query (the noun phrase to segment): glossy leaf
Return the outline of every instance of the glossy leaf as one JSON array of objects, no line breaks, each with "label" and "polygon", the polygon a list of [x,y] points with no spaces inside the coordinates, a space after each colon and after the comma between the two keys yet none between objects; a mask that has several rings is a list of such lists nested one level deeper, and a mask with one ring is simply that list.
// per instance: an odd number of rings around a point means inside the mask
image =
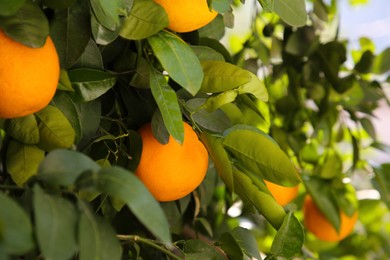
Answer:
[{"label": "glossy leaf", "polygon": [[257,98],[258,100],[262,101],[267,102],[269,98],[268,92],[264,84],[255,74],[251,73],[251,80],[247,83],[237,88],[237,91],[239,95],[244,94],[250,94]]},{"label": "glossy leaf", "polygon": [[194,51],[200,61],[202,61],[213,60],[224,61],[224,59],[223,55],[211,48],[206,46],[191,46],[191,47]]},{"label": "glossy leaf", "polygon": [[89,1],[85,0],[79,0],[76,4],[72,5],[68,8],[64,9],[55,10],[53,19],[52,19],[50,27],[50,34],[55,44],[60,60],[61,68],[66,69],[70,67],[79,59],[88,43],[91,35],[90,12]]},{"label": "glossy leaf", "polygon": [[14,14],[19,10],[26,0],[15,0],[13,1],[0,1],[0,16],[9,16]]},{"label": "glossy leaf", "polygon": [[[4,254],[6,253],[11,254],[22,255],[32,250],[35,246],[32,225],[30,219],[28,215],[18,203],[6,195],[2,192],[0,192],[0,247],[4,247],[0,251],[4,250]],[[0,259],[2,256],[1,251],[0,254]]]},{"label": "glossy leaf", "polygon": [[69,259],[76,253],[77,247],[77,237],[76,233],[77,227],[77,212],[75,206],[69,201],[63,198],[45,193],[38,185],[34,185],[34,191],[33,201],[34,209],[34,216],[35,220],[37,241],[41,252],[45,259]]},{"label": "glossy leaf", "polygon": [[151,66],[150,70],[149,77],[151,91],[159,109],[162,115],[165,126],[169,133],[175,139],[180,143],[182,143],[184,139],[184,128],[183,124],[182,115],[175,91],[169,86],[164,76],[156,71]]},{"label": "glossy leaf", "polygon": [[[285,216],[285,212],[282,206],[279,205],[268,191],[266,191],[266,188],[260,189],[261,188],[256,179],[253,179],[241,171],[236,168],[233,168],[234,184],[235,192],[244,202],[248,203],[256,208],[267,220],[275,229],[279,229],[283,222]],[[264,187],[266,185],[263,183]]]},{"label": "glossy leaf", "polygon": [[116,31],[112,31],[108,29],[98,22],[96,17],[95,16],[91,16],[91,25],[92,35],[97,45],[98,44],[103,45],[107,45],[113,42],[119,35],[121,27],[117,27]]},{"label": "glossy leaf", "polygon": [[38,178],[51,185],[68,186],[73,185],[76,180],[83,172],[88,171],[96,172],[100,169],[99,165],[83,153],[63,149],[59,149],[51,152],[47,154],[47,155],[40,165],[38,171]]},{"label": "glossy leaf", "polygon": [[112,74],[101,70],[91,69],[83,69],[73,69],[68,71],[68,74],[73,87],[75,90],[75,96],[76,100],[80,102],[84,102],[91,101],[96,99],[105,93],[115,85],[116,81],[116,77]]},{"label": "glossy leaf", "polygon": [[[231,231],[222,235],[221,239],[222,244],[222,248],[225,249],[226,245],[223,244],[223,236],[225,235],[226,238],[235,244],[235,246],[238,246],[239,250],[236,251],[241,251],[242,254],[251,259],[261,259],[256,239],[251,231],[247,229],[240,227],[236,227]],[[233,258],[231,254],[228,254],[229,256]],[[235,254],[235,252],[232,253]]]},{"label": "glossy leaf", "polygon": [[203,143],[206,147],[214,163],[217,172],[229,190],[233,192],[234,190],[233,169],[229,158],[227,153],[224,148],[222,144],[222,140],[209,134],[206,132],[201,132],[200,138]]},{"label": "glossy leaf", "polygon": [[273,241],[271,249],[271,253],[276,256],[285,258],[290,259],[301,252],[302,247],[304,242],[304,232],[302,227],[298,219],[294,216],[293,212],[289,212],[285,217],[283,223],[281,227],[278,231]]},{"label": "glossy leaf", "polygon": [[288,157],[272,139],[261,131],[251,127],[237,127],[226,131],[223,145],[229,153],[250,171],[262,178],[280,185],[293,186],[301,182],[294,166]]},{"label": "glossy leaf", "polygon": [[10,140],[7,150],[7,165],[6,163],[8,173],[10,174],[13,181],[19,186],[23,186],[29,178],[37,174],[38,167],[40,163],[45,157],[45,152],[37,147],[36,145],[25,144],[14,140]]},{"label": "glossy leaf", "polygon": [[35,144],[39,143],[39,130],[37,122],[34,115],[31,115],[33,114],[27,116],[6,120],[5,125],[5,129],[6,133],[18,141],[22,143],[29,144]]},{"label": "glossy leaf", "polygon": [[296,26],[297,27],[305,25],[307,20],[306,6],[304,0],[288,0],[290,1],[282,0],[274,0],[273,3],[273,10],[276,14],[280,16],[280,18],[290,25],[292,26]]},{"label": "glossy leaf", "polygon": [[86,68],[90,69],[103,70],[104,68],[102,55],[101,54],[99,48],[93,39],[91,38],[83,53],[77,62],[71,67],[74,68]]},{"label": "glossy leaf", "polygon": [[183,88],[187,90],[190,94],[195,95],[201,88],[203,77],[203,71],[199,61],[193,50],[181,39],[172,33],[166,31],[162,31],[148,38],[148,42],[157,58],[163,67],[168,73],[169,77],[179,84]]},{"label": "glossy leaf", "polygon": [[[11,38],[18,42],[30,47],[36,48],[41,47],[45,44],[47,36],[49,35],[49,24],[44,12],[40,9],[38,5],[30,1],[26,1],[13,15],[4,17],[0,16],[0,22],[2,31]],[[8,1],[11,2],[15,2],[16,6],[20,1]]]},{"label": "glossy leaf", "polygon": [[117,240],[115,232],[107,221],[99,216],[95,216],[85,203],[79,200],[79,206],[81,209],[81,213],[78,226],[79,255],[79,259],[82,260],[98,259],[101,260],[120,260],[122,253],[122,249],[118,239]]},{"label": "glossy leaf", "polygon": [[221,61],[201,61],[204,73],[204,78],[201,89],[200,91],[204,93],[216,93],[231,90],[247,83],[252,79],[252,75],[249,71],[239,68],[239,67],[229,63]]},{"label": "glossy leaf", "polygon": [[166,27],[169,23],[167,14],[162,7],[155,2],[151,0],[144,0],[142,1],[135,1],[130,13],[124,22],[123,26],[121,28],[120,35],[126,39],[135,40],[145,39],[157,33]]},{"label": "glossy leaf", "polygon": [[171,240],[168,222],[161,207],[140,180],[132,173],[122,168],[116,167],[109,168],[103,168],[97,173],[88,174],[80,177],[78,184],[79,188],[94,187],[100,192],[105,193],[126,203],[126,204],[132,212],[143,225],[154,235],[165,243],[170,243]]},{"label": "glossy leaf", "polygon": [[112,31],[116,30],[116,28],[120,26],[119,14],[120,15],[122,15],[120,7],[120,4],[121,0],[103,1],[105,0],[90,0],[90,2],[93,12],[100,24]]},{"label": "glossy leaf", "polygon": [[75,132],[68,120],[60,110],[53,106],[49,105],[42,110],[36,113],[36,116],[40,119],[39,126],[40,142],[38,146],[46,151],[50,151],[57,148],[68,148],[72,146],[74,142],[75,138]]},{"label": "glossy leaf", "polygon": [[216,110],[226,104],[231,103],[235,100],[238,95],[238,92],[235,90],[227,90],[217,95],[209,97],[203,106],[207,111],[212,112]]}]

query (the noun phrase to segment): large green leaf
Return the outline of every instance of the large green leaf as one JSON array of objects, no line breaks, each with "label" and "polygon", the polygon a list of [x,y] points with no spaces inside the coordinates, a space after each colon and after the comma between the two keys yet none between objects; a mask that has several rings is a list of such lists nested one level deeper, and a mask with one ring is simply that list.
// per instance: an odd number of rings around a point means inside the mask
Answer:
[{"label": "large green leaf", "polygon": [[51,20],[50,29],[50,34],[55,44],[60,60],[61,68],[67,69],[73,65],[78,60],[82,54],[89,41],[91,33],[90,14],[90,9],[88,0],[79,0],[77,3],[72,5],[68,8],[55,10],[53,19]]},{"label": "large green leaf", "polygon": [[202,85],[200,91],[204,93],[216,93],[234,89],[247,83],[251,81],[253,75],[249,71],[242,69],[235,65],[222,61],[202,61],[201,64],[203,68],[204,73],[204,77]]},{"label": "large green leaf", "polygon": [[245,127],[237,126],[226,131],[223,143],[224,146],[231,155],[242,165],[251,172],[262,178],[280,185],[293,186],[299,183],[300,179],[294,166],[288,157],[280,148],[273,139],[261,131],[253,127]]},{"label": "large green leaf", "polygon": [[374,58],[373,66],[372,68],[372,72],[376,74],[383,74],[390,70],[390,48],[387,48]]},{"label": "large green leaf", "polygon": [[37,122],[35,116],[31,114],[27,116],[11,119],[5,121],[5,130],[7,134],[20,142],[27,144],[35,144],[39,143],[39,130]]},{"label": "large green leaf", "polygon": [[[275,229],[279,229],[282,225],[284,218],[286,214],[282,206],[279,205],[268,191],[266,191],[266,187],[262,187],[257,179],[249,177],[247,174],[241,171],[234,167],[233,170],[234,182],[234,186],[235,192],[244,202],[248,203],[256,208],[267,220]],[[263,182],[262,184],[264,186],[266,185]]]},{"label": "large green leaf", "polygon": [[182,119],[182,115],[175,91],[169,86],[164,76],[151,67],[150,70],[149,77],[151,91],[161,113],[165,125],[169,133],[174,138],[180,143],[182,143],[184,139],[184,128]]},{"label": "large green leaf", "polygon": [[79,201],[79,207],[81,208],[81,212],[78,229],[79,253],[79,260],[88,260],[92,259],[101,260],[121,260],[122,250],[121,246],[115,235],[115,231],[113,229],[106,220],[100,217],[93,214],[93,213],[83,201]]},{"label": "large green leaf", "polygon": [[192,49],[181,39],[172,33],[166,31],[162,31],[148,38],[148,41],[154,53],[170,77],[182,87],[187,90],[190,94],[195,95],[200,90],[203,79],[203,71],[199,60]]},{"label": "large green leaf", "polygon": [[10,174],[12,179],[18,186],[22,186],[30,177],[36,175],[40,162],[45,158],[45,152],[37,147],[36,145],[24,144],[14,140],[10,140],[8,144],[7,151],[7,165],[6,163],[8,173]]},{"label": "large green leaf", "polygon": [[119,16],[121,15],[125,15],[124,10],[121,9],[121,7],[123,0],[113,0],[109,1],[101,0],[90,0],[90,2],[93,12],[100,24],[101,24],[108,29],[112,31],[116,30],[120,25],[120,21]]},{"label": "large green leaf", "polygon": [[91,38],[88,43],[83,53],[77,62],[71,67],[74,68],[86,68],[90,69],[103,70],[104,68],[102,55],[101,54],[99,48],[93,39]]},{"label": "large green leaf", "polygon": [[50,151],[57,148],[67,148],[71,147],[74,143],[75,137],[75,132],[68,120],[60,110],[54,106],[48,105],[42,110],[36,113],[36,116],[40,119],[39,125],[40,143],[37,145],[41,148],[46,151]]},{"label": "large green leaf", "polygon": [[6,1],[0,1],[0,16],[7,16],[15,14],[24,3],[27,0],[20,0],[8,1],[4,0]]},{"label": "large green leaf", "polygon": [[292,257],[300,253],[304,242],[304,232],[302,227],[298,219],[294,216],[293,212],[289,212],[285,217],[283,223],[281,227],[278,231],[273,241],[271,249],[272,254],[279,257],[283,257],[287,259],[291,259]]},{"label": "large green leaf", "polygon": [[77,183],[80,189],[93,187],[100,192],[105,193],[124,202],[143,225],[154,235],[165,243],[170,243],[171,240],[168,222],[161,207],[140,180],[132,173],[120,167],[111,167],[109,168],[102,168],[98,173],[88,173],[80,177]]},{"label": "large green leaf", "polygon": [[206,147],[213,161],[218,174],[224,182],[228,189],[232,192],[234,191],[233,169],[229,158],[227,153],[222,145],[222,140],[215,137],[205,132],[202,132],[200,138],[203,143]]},{"label": "large green leaf", "polygon": [[274,12],[279,15],[279,17],[287,23],[292,26],[297,26],[295,27],[303,26],[306,24],[307,20],[307,15],[306,11],[305,0],[274,0],[274,4],[273,9]]},{"label": "large green leaf", "polygon": [[244,94],[250,94],[257,98],[258,100],[266,102],[269,98],[268,92],[264,84],[255,74],[251,73],[250,72],[251,78],[251,80],[247,83],[237,88],[237,91],[239,95]]},{"label": "large green leaf", "polygon": [[35,185],[33,190],[34,194],[33,197],[34,215],[37,240],[41,252],[45,259],[54,259],[59,260],[64,259],[70,259],[75,253],[77,249],[77,236],[76,232],[77,228],[77,214],[76,207],[69,201],[61,197],[52,195],[45,193],[39,185]]},{"label": "large green leaf", "polygon": [[[15,40],[25,45],[36,48],[41,47],[45,44],[47,36],[49,35],[49,24],[47,19],[44,13],[38,5],[30,1],[26,1],[13,15],[4,17],[0,15],[0,26],[2,30],[10,37]],[[7,1],[12,2],[18,5],[17,1]]]},{"label": "large green leaf", "polygon": [[[5,193],[0,192],[0,248],[2,245],[4,251],[9,254],[16,254],[21,255],[26,253],[33,249],[35,245],[33,236],[33,232],[31,223],[28,214],[13,200],[9,197],[4,194]],[[0,259],[2,256],[0,251]]]},{"label": "large green leaf", "polygon": [[73,69],[68,71],[68,74],[73,87],[75,90],[75,100],[82,102],[90,101],[96,99],[105,93],[116,84],[116,77],[112,74],[101,70],[91,69],[83,69]]},{"label": "large green leaf", "polygon": [[38,171],[38,177],[45,182],[52,185],[68,186],[73,184],[76,180],[83,172],[88,171],[92,171],[96,172],[100,169],[99,165],[83,153],[63,149],[59,149],[51,152],[47,154],[47,155],[40,165]]},{"label": "large green leaf", "polygon": [[155,2],[151,0],[139,0],[135,1],[131,11],[129,15],[126,19],[121,28],[120,35],[127,39],[134,40],[138,40],[147,38],[155,34],[167,26],[169,22],[168,17],[166,13],[162,7]]},{"label": "large green leaf", "polygon": [[251,231],[247,229],[240,227],[235,227],[232,231],[225,233],[221,236],[221,246],[225,252],[228,252],[228,256],[234,259],[238,259],[238,258],[231,257],[240,251],[241,256],[245,255],[249,259],[261,259],[256,239]]},{"label": "large green leaf", "polygon": [[115,40],[119,35],[121,27],[119,27],[114,31],[112,31],[108,29],[98,22],[96,17],[95,16],[91,16],[91,26],[92,34],[93,38],[97,44],[102,45],[107,45]]},{"label": "large green leaf", "polygon": [[390,210],[390,164],[386,163],[374,168],[375,176],[376,177],[372,180],[375,186],[380,193],[381,194],[381,198]]}]

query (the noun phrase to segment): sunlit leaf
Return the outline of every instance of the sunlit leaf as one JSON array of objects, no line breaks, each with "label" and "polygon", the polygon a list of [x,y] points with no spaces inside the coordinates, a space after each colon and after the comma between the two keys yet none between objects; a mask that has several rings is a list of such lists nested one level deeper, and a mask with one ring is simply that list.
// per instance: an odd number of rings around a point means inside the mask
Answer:
[{"label": "sunlit leaf", "polygon": [[191,94],[194,95],[200,90],[203,79],[203,71],[199,61],[193,50],[181,39],[172,33],[166,31],[162,31],[148,38],[148,42],[157,58],[168,73],[169,77],[171,78]]},{"label": "sunlit leaf", "polygon": [[296,26],[297,27],[305,25],[307,20],[306,6],[304,0],[288,0],[290,1],[282,0],[273,0],[273,11],[280,16],[280,18],[290,25],[292,26]]},{"label": "sunlit leaf", "polygon": [[61,197],[45,193],[38,185],[34,185],[34,191],[33,201],[34,209],[34,214],[36,229],[37,241],[42,254],[45,259],[70,259],[75,253],[77,249],[77,237],[76,233],[77,221],[77,212],[75,206],[69,201]]},{"label": "sunlit leaf", "polygon": [[119,15],[123,15],[125,14],[121,12],[120,5],[121,0],[113,0],[109,1],[99,0],[90,0],[90,3],[94,14],[99,22],[104,26],[110,30],[113,31],[120,25]]},{"label": "sunlit leaf", "polygon": [[11,176],[12,180],[19,186],[23,186],[24,183],[31,177],[37,174],[38,167],[40,163],[45,157],[45,152],[41,149],[40,149],[35,145],[25,144],[14,140],[10,140],[7,150],[7,170]]},{"label": "sunlit leaf", "polygon": [[167,26],[169,22],[168,17],[166,13],[162,7],[155,2],[151,0],[145,0],[143,1],[135,1],[131,11],[121,28],[120,35],[127,39],[134,40],[138,40],[147,38],[155,34]]},{"label": "sunlit leaf", "polygon": [[[33,249],[35,245],[33,234],[32,225],[29,217],[27,213],[22,209],[18,203],[0,191],[0,247],[4,247],[0,251],[4,250],[4,253],[21,255],[26,253]],[[1,251],[0,254],[0,259],[2,256]]]},{"label": "sunlit leaf", "polygon": [[36,113],[36,115],[39,119],[39,127],[40,141],[38,145],[41,148],[46,151],[50,151],[57,148],[68,148],[72,146],[74,142],[75,138],[75,132],[68,120],[60,110],[54,106],[48,105],[42,110]]}]

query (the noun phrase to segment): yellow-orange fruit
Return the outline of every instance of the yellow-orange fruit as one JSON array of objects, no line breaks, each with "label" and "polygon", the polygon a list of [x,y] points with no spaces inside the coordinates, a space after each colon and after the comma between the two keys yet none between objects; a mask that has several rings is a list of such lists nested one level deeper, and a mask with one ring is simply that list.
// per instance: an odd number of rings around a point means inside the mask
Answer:
[{"label": "yellow-orange fruit", "polygon": [[304,221],[305,227],[319,239],[325,241],[332,242],[336,242],[340,241],[349,235],[353,230],[358,218],[358,212],[355,212],[352,216],[348,216],[343,212],[341,210],[340,215],[341,223],[339,232],[335,229],[329,221],[318,208],[315,204],[311,197],[307,195],[304,200],[303,210],[304,214]]},{"label": "yellow-orange fruit", "polygon": [[173,31],[178,32],[188,32],[196,30],[206,25],[212,21],[216,17],[218,13],[214,10],[210,10],[207,3],[207,0],[153,0],[162,6],[165,10],[168,16],[169,24],[167,28]]},{"label": "yellow-orange fruit", "polygon": [[0,30],[0,118],[12,118],[25,116],[38,111],[48,105],[55,93],[59,78],[60,68],[58,55],[55,47],[50,37],[47,38],[44,46],[37,48],[32,48],[24,45],[8,37],[5,33]]},{"label": "yellow-orange fruit", "polygon": [[287,187],[283,186],[264,180],[265,183],[267,187],[275,199],[281,206],[285,206],[295,199],[297,197],[298,193],[299,186],[298,185],[291,187]]},{"label": "yellow-orange fruit", "polygon": [[173,201],[184,197],[189,194],[198,187],[205,177],[208,167],[208,152],[198,137],[196,133],[189,124],[184,123],[184,142],[180,145],[171,135],[167,144],[162,144],[157,141],[152,132],[151,124],[147,124],[140,128],[139,132],[142,139],[142,152],[140,162],[136,170],[136,174],[139,178],[158,201]]}]

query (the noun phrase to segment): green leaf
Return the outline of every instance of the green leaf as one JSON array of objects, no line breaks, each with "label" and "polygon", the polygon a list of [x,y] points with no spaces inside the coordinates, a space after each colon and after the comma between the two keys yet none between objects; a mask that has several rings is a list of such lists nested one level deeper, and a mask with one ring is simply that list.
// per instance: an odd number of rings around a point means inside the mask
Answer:
[{"label": "green leaf", "polygon": [[36,113],[36,116],[40,119],[39,125],[40,143],[37,145],[41,148],[46,151],[50,151],[57,148],[68,148],[72,146],[74,142],[75,138],[75,132],[68,120],[60,110],[54,106],[48,105],[42,110]]},{"label": "green leaf", "polygon": [[209,97],[206,101],[203,106],[207,111],[212,112],[216,110],[226,104],[231,103],[235,100],[238,95],[238,92],[235,90],[227,90],[217,95]]},{"label": "green leaf", "polygon": [[216,260],[221,260],[226,259],[225,257],[218,252],[216,248],[201,240],[197,240],[194,239],[190,240],[186,240],[183,247],[183,251],[185,255],[185,259],[188,260],[211,259]]},{"label": "green leaf", "polygon": [[63,198],[45,193],[39,185],[35,185],[33,191],[34,193],[33,198],[34,214],[36,229],[36,235],[40,250],[45,259],[54,259],[59,260],[64,259],[69,259],[76,253],[77,247],[77,237],[76,233],[77,227],[77,212],[75,206],[69,201]]},{"label": "green leaf", "polygon": [[7,134],[15,139],[20,142],[27,144],[35,144],[39,143],[39,130],[37,122],[35,116],[31,114],[27,116],[11,119],[5,121],[5,130]]},{"label": "green leaf", "polygon": [[190,111],[190,117],[194,120],[196,124],[204,128],[213,132],[220,133],[224,131],[231,126],[230,120],[226,114],[220,110],[216,110],[210,113],[211,112],[206,111],[203,107],[207,99],[199,98],[194,98],[187,101],[185,105],[186,109]]},{"label": "green leaf", "polygon": [[243,165],[247,169],[262,178],[280,185],[289,186],[296,185],[301,181],[294,166],[288,157],[280,148],[273,139],[261,131],[253,127],[242,127],[238,126],[226,131],[223,145],[231,155]]},{"label": "green leaf", "polygon": [[375,176],[376,177],[372,180],[375,186],[380,193],[381,194],[381,198],[390,210],[390,164],[386,163],[374,168]]},{"label": "green leaf", "polygon": [[78,185],[81,189],[89,187],[94,187],[101,192],[125,202],[128,207],[137,218],[150,232],[165,243],[170,243],[171,240],[168,222],[161,207],[140,180],[132,173],[122,168],[116,167],[112,167],[110,168],[103,168],[97,173],[88,173],[87,175],[81,176],[78,182]]},{"label": "green leaf", "polygon": [[191,47],[197,56],[200,61],[215,60],[220,61],[224,61],[224,59],[223,55],[211,48],[206,46],[191,46]]},{"label": "green leaf", "polygon": [[149,79],[150,83],[150,87],[154,98],[162,115],[164,123],[169,133],[174,138],[180,143],[182,143],[184,139],[184,128],[182,119],[182,115],[175,91],[169,86],[165,78],[162,74],[157,72],[154,68],[150,67]]},{"label": "green leaf", "polygon": [[66,186],[73,185],[76,180],[83,172],[90,171],[97,172],[100,168],[98,164],[84,154],[79,152],[61,149],[50,151],[40,165],[38,171],[38,177],[46,183],[53,185]]},{"label": "green leaf", "polygon": [[[227,234],[230,236],[229,240],[233,242],[234,240],[234,243],[239,249],[242,253],[243,254],[249,258],[247,259],[262,259],[260,255],[256,239],[251,231],[247,229],[241,227],[237,227],[228,233],[225,233],[223,236]],[[224,248],[224,244],[222,244],[222,248]],[[232,259],[236,259],[234,258],[232,257]]]},{"label": "green leaf", "polygon": [[232,192],[234,191],[233,170],[230,160],[227,153],[224,148],[221,140],[203,131],[200,136],[201,141],[206,147],[214,163],[216,170],[218,174],[224,182],[228,189]]},{"label": "green leaf", "polygon": [[[262,181],[249,176],[245,173],[233,167],[233,172],[235,193],[246,203],[248,203],[256,208],[266,219],[275,229],[279,229],[283,222],[285,216],[285,212],[282,206],[279,205],[266,188],[265,184]],[[259,182],[264,186],[262,188]]]},{"label": "green leaf", "polygon": [[93,39],[91,38],[83,53],[77,62],[71,67],[74,68],[86,68],[99,70],[103,70],[104,68],[102,55],[101,54],[99,48]]},{"label": "green leaf", "polygon": [[114,41],[119,35],[121,27],[117,27],[116,31],[112,31],[108,29],[98,22],[96,17],[95,16],[91,16],[91,27],[93,39],[95,40],[96,44],[103,45],[107,45]]},{"label": "green leaf", "polygon": [[200,90],[203,79],[203,71],[199,61],[193,50],[181,39],[172,33],[166,31],[162,31],[150,37],[148,41],[154,53],[159,61],[170,77],[182,87],[187,90],[190,94],[195,95]]},{"label": "green leaf", "polygon": [[13,1],[0,1],[0,16],[9,16],[15,14],[23,5],[26,0],[15,0]]},{"label": "green leaf", "polygon": [[252,95],[261,101],[267,102],[269,98],[268,92],[264,84],[255,74],[251,73],[250,72],[251,78],[251,80],[247,83],[241,86],[240,86],[236,89],[239,95],[245,94],[247,93]]},{"label": "green leaf", "polygon": [[[47,36],[49,35],[49,24],[47,19],[44,13],[38,5],[30,1],[26,1],[13,15],[4,17],[0,16],[0,26],[3,32],[11,38],[18,42],[30,47],[37,48],[41,47],[45,44]],[[21,5],[20,1],[8,1],[16,4],[17,5]],[[0,10],[2,10],[1,5]]]},{"label": "green leaf", "polygon": [[274,255],[281,257],[285,257],[286,259],[290,259],[294,256],[300,253],[304,242],[304,232],[302,227],[298,219],[294,216],[293,212],[289,212],[285,217],[283,223],[281,227],[278,231],[273,241],[270,252]]},{"label": "green leaf", "polygon": [[224,13],[228,11],[230,7],[231,2],[228,0],[213,0],[212,3],[212,9],[218,12],[219,13]]},{"label": "green leaf", "polygon": [[245,259],[244,256],[243,250],[242,249],[238,243],[234,238],[231,233],[230,233],[227,232],[222,234],[220,239],[221,247],[225,253],[226,253],[230,260],[231,259]]},{"label": "green leaf", "polygon": [[[60,69],[60,78],[58,84],[57,90],[67,91],[72,92],[74,92],[74,90],[72,86],[69,78],[68,75],[67,71],[63,69]],[[56,95],[58,93],[57,91]]]},{"label": "green leaf", "polygon": [[204,73],[204,77],[202,85],[200,91],[204,93],[215,93],[222,92],[234,89],[247,83],[251,81],[252,77],[250,72],[241,68],[237,66],[226,62],[220,61],[202,61],[201,64],[203,68]]},{"label": "green leaf", "polygon": [[120,260],[122,255],[122,249],[120,244],[113,229],[106,220],[98,216],[95,216],[85,203],[79,200],[79,207],[81,208],[81,212],[78,229],[79,253],[79,259],[82,260],[98,259],[101,260]]},{"label": "green leaf", "polygon": [[90,2],[93,12],[100,24],[101,24],[108,29],[112,31],[116,30],[120,25],[119,15],[121,15],[122,14],[120,8],[120,0],[105,1],[103,0],[90,0]]},{"label": "green leaf", "polygon": [[10,140],[7,149],[7,163],[6,165],[8,173],[10,174],[13,181],[19,186],[23,186],[26,181],[31,177],[37,174],[38,167],[41,162],[45,156],[45,152],[39,148],[35,145],[24,144],[14,140]]},{"label": "green leaf", "polygon": [[67,72],[73,87],[75,90],[75,99],[80,102],[84,102],[91,101],[98,98],[105,93],[115,85],[116,81],[116,77],[112,74],[101,70],[91,69],[73,69]]},{"label": "green leaf", "polygon": [[370,119],[366,117],[364,117],[359,120],[364,130],[368,133],[370,137],[374,140],[376,139],[376,131],[375,127]]},{"label": "green leaf", "polygon": [[143,0],[139,1],[135,1],[131,11],[129,15],[124,22],[121,28],[120,35],[124,38],[132,40],[136,40],[145,39],[155,34],[160,31],[164,28],[169,25],[168,17],[164,9],[159,5],[155,2],[151,0]]},{"label": "green leaf", "polygon": [[285,0],[274,0],[273,7],[274,12],[283,20],[288,24],[292,26],[298,27],[306,25],[307,17],[305,2],[304,0],[291,0],[287,1]]},{"label": "green leaf", "polygon": [[387,48],[374,58],[374,64],[373,62],[372,72],[376,74],[383,74],[390,70],[390,48]]},{"label": "green leaf", "polygon": [[85,0],[79,0],[76,4],[72,5],[68,8],[59,10],[55,10],[53,18],[50,25],[50,34],[56,47],[60,60],[61,68],[67,69],[73,65],[80,57],[88,44],[91,35],[90,12],[89,1]]},{"label": "green leaf", "polygon": [[[0,192],[0,247],[4,247],[0,251],[2,250],[9,254],[16,254],[21,255],[27,253],[34,248],[35,245],[33,236],[33,232],[31,222],[29,217],[27,213],[21,208],[19,204],[4,194],[5,193]],[[1,251],[0,254],[0,259],[2,256]]]}]

